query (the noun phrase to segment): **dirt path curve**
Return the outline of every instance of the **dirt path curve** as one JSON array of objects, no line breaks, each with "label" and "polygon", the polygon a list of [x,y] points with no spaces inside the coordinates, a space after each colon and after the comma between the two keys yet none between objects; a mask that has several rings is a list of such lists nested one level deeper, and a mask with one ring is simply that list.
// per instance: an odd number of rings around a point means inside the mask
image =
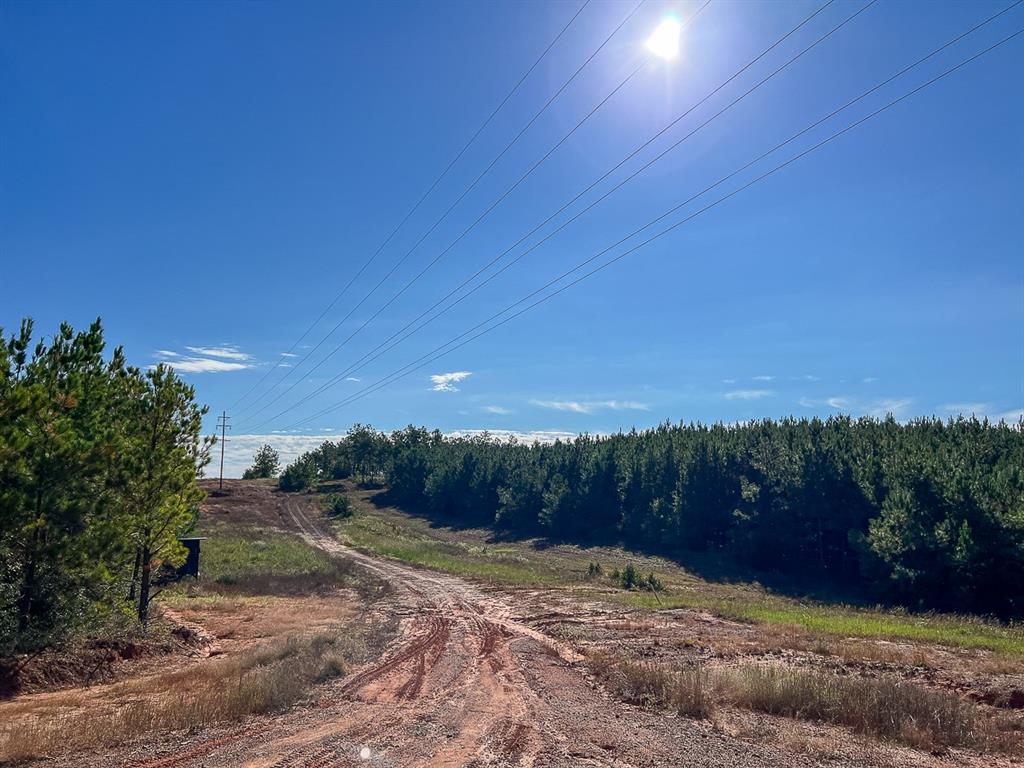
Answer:
[{"label": "dirt path curve", "polygon": [[740,742],[713,731],[707,724],[645,711],[613,701],[588,683],[572,650],[513,618],[510,595],[483,591],[466,580],[368,556],[345,547],[326,532],[320,512],[309,498],[267,492],[266,504],[284,505],[279,510],[313,546],[356,561],[392,583],[397,593],[392,608],[402,619],[398,636],[375,661],[331,686],[317,706],[266,719],[170,754],[128,764],[141,768],[220,766],[228,768],[317,768],[331,766],[607,766],[617,768],[668,766],[793,766],[793,755]]}]

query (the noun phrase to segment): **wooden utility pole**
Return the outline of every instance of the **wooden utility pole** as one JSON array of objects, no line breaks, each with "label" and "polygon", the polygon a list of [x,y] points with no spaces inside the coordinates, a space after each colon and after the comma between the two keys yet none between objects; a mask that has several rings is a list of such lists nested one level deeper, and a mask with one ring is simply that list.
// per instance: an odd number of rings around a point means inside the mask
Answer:
[{"label": "wooden utility pole", "polygon": [[226,411],[223,411],[221,416],[218,417],[218,426],[222,432],[221,439],[220,474],[219,485],[219,489],[223,490],[224,453],[226,438],[226,429],[229,428],[228,423],[228,418]]}]

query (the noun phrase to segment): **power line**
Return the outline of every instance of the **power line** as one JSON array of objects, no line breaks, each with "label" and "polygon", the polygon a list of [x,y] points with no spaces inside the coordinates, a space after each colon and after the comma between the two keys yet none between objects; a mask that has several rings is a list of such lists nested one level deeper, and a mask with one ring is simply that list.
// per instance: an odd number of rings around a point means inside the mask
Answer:
[{"label": "power line", "polygon": [[[523,298],[464,333],[371,385],[333,405],[295,423],[292,427],[300,426],[364,397],[406,376],[505,324],[623,259],[708,211],[792,164],[921,91],[1024,33],[1022,28],[941,73],[854,122],[750,181],[627,250],[511,315],[467,338],[449,349],[444,349],[549,287],[628,240],[632,235],[605,249]],[[640,228],[645,229],[694,199],[691,198]]]},{"label": "power line", "polygon": [[[422,313],[347,369],[336,375],[291,406],[276,414],[259,426],[280,417],[332,386],[353,372],[353,368],[362,367],[361,363],[390,342],[518,246],[671,128],[810,21],[834,1],[829,0],[792,29],[667,125],[537,226]],[[553,237],[677,147],[790,66],[873,5],[878,0],[870,0],[866,4],[793,56],[738,97],[603,194],[532,246],[450,305],[387,349],[392,348],[472,295],[545,242]]]},{"label": "power line", "polygon": [[543,51],[493,110],[412,207],[342,289],[314,321],[281,357],[279,361],[272,367],[248,390],[231,406],[235,408],[266,380],[273,370],[277,369],[340,300],[354,283],[364,272],[414,214],[501,110],[589,4],[591,0],[584,0],[584,2]]},{"label": "power line", "polygon": [[[643,5],[647,0],[640,0],[637,4],[590,55],[555,92],[516,135],[503,148],[416,242],[391,268],[370,291],[365,294],[327,334],[292,367],[286,369],[284,374],[256,402],[265,397],[281,384],[316,352],[362,305],[406,261],[419,246],[447,217],[454,209],[476,186],[479,182],[545,112],[583,70]],[[268,408],[268,404],[255,413],[259,413]]]},{"label": "power line", "polygon": [[[337,353],[350,341],[385,311],[442,258],[448,253],[521,184],[640,71],[644,65],[642,61],[595,106],[550,148],[451,242],[350,334],[339,343],[300,378],[272,399],[265,403],[248,417],[249,422],[287,395]],[[321,340],[321,344],[341,326],[393,273],[404,260],[406,260],[404,256],[355,307]],[[592,55],[591,59],[629,19],[641,5],[639,3]],[[684,25],[691,21],[710,4],[711,0],[707,0],[687,20]],[[454,203],[435,224],[440,223],[454,207]],[[288,371],[276,384],[281,384],[292,371]],[[423,238],[406,254],[407,258]],[[476,180],[467,190],[475,185]]]}]

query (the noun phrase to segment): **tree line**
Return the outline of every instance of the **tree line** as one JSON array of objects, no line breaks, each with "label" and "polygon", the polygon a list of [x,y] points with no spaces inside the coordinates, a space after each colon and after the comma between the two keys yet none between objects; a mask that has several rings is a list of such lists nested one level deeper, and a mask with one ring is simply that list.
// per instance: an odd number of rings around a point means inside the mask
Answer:
[{"label": "tree line", "polygon": [[9,337],[0,328],[0,656],[49,646],[118,618],[147,621],[154,574],[160,563],[178,563],[186,553],[177,539],[194,522],[202,495],[196,480],[207,460],[211,441],[201,437],[201,421],[206,409],[195,404],[195,391],[163,364],[145,371],[128,365],[120,346],[108,356],[100,320],[79,333],[65,323],[53,337],[32,343],[33,323],[28,319]]},{"label": "tree line", "polygon": [[991,423],[986,420],[921,418],[913,421],[836,416],[829,418],[766,420],[734,425],[664,424],[656,428],[601,437],[587,436],[547,445],[452,437],[412,426],[388,435],[358,424],[339,442],[327,442],[288,465],[279,480],[282,490],[303,490],[329,477],[384,482],[396,503],[467,524],[576,542],[617,542],[661,553],[708,551],[740,566],[783,575],[799,584],[838,586],[868,598],[924,608],[1018,617],[1024,614],[1024,424]]}]

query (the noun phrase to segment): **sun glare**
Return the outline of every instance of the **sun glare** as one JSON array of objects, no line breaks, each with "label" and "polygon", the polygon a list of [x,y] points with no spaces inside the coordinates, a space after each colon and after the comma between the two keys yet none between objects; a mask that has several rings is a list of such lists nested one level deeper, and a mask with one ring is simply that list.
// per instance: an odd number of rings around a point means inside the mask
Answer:
[{"label": "sun glare", "polygon": [[648,51],[661,58],[667,60],[673,59],[678,55],[680,46],[679,41],[681,29],[681,24],[677,19],[669,17],[665,19],[654,31],[647,40],[645,46]]}]

